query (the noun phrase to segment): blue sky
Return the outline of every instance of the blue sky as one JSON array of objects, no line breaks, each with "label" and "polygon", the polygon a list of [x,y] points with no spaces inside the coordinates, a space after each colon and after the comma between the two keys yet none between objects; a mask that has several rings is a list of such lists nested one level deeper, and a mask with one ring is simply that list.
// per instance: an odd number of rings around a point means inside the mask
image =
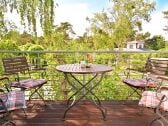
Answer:
[{"label": "blue sky", "polygon": [[165,5],[168,4],[168,0],[156,0],[157,5],[160,9],[161,8]]},{"label": "blue sky", "polygon": [[[56,0],[59,5],[56,10],[56,24],[58,24],[63,21],[67,21],[71,23],[73,26],[74,31],[78,34],[76,35],[82,35],[86,28],[90,26],[89,25],[87,21],[86,23],[86,17],[90,17],[96,12],[100,12],[104,9],[105,11],[109,6],[109,0]],[[156,2],[156,10],[152,12],[151,16],[152,18],[152,19],[149,23],[145,22],[143,22],[143,32],[150,32],[152,36],[153,35],[162,35],[168,39],[168,36],[163,29],[166,23],[163,17],[162,11],[166,10],[167,9],[168,11],[168,0],[150,0]]]}]

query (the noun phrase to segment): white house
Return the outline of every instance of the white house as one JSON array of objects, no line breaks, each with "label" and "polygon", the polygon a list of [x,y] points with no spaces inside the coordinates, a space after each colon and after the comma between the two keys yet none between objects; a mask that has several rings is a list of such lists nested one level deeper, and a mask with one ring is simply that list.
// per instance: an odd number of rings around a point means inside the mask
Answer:
[{"label": "white house", "polygon": [[127,42],[127,49],[143,49],[144,47],[144,41],[129,41],[131,42]]},{"label": "white house", "polygon": [[136,41],[131,41],[126,43],[126,47],[121,49],[122,48],[118,49],[120,48],[114,48],[115,51],[121,50],[126,51],[153,51],[150,49],[145,48],[144,43],[145,45],[145,42],[141,40],[138,41],[134,40]]}]

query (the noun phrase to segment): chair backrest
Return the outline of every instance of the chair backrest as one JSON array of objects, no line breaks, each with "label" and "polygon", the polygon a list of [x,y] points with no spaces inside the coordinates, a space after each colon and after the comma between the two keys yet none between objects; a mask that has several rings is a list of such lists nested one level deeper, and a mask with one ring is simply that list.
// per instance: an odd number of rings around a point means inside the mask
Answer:
[{"label": "chair backrest", "polygon": [[134,68],[136,69],[132,68],[134,69],[130,69],[126,70],[129,72],[126,73],[127,77],[127,78],[131,78],[130,77],[132,71],[136,71],[144,74],[141,76],[144,77],[149,71],[150,75],[152,75],[156,76],[156,77],[161,75],[162,76],[168,76],[168,58],[152,58],[151,55],[151,53],[146,60],[144,67],[143,67],[140,69]]},{"label": "chair backrest", "polygon": [[29,68],[29,67],[26,57],[15,57],[11,58],[3,58],[2,60],[4,68],[4,71],[6,75],[10,75],[15,74],[19,75],[18,74],[27,72],[29,75],[30,77]]},{"label": "chair backrest", "polygon": [[149,58],[148,60],[147,67],[147,71],[153,74],[158,75],[168,75],[167,71],[168,73],[168,58]]}]

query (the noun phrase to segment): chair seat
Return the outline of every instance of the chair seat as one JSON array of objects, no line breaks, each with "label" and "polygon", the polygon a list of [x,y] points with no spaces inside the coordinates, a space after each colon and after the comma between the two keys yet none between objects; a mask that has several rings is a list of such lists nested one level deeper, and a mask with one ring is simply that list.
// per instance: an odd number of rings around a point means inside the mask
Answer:
[{"label": "chair seat", "polygon": [[150,81],[145,80],[147,79],[124,79],[123,82],[128,85],[138,88],[152,87],[156,87],[157,85],[155,82],[150,80]]},{"label": "chair seat", "polygon": [[46,83],[47,83],[47,80],[43,79],[25,79],[27,80],[22,80],[18,82],[12,82],[11,86],[16,87],[25,88],[26,89],[35,88],[41,86]]},{"label": "chair seat", "polygon": [[[159,105],[160,101],[161,97],[162,99],[163,94],[161,93],[160,93],[153,91],[144,91],[142,94],[142,96],[139,102],[139,105],[144,107],[155,108]],[[163,102],[162,103],[160,107],[162,109],[165,111],[168,111],[168,100],[167,100]]]},{"label": "chair seat", "polygon": [[[1,94],[0,95],[0,99],[2,99],[2,100],[5,104],[5,105],[9,112],[10,111],[18,109],[26,108],[25,95],[23,91],[10,91],[12,92]],[[1,103],[0,105],[0,112],[5,112],[4,108],[3,107]]]}]

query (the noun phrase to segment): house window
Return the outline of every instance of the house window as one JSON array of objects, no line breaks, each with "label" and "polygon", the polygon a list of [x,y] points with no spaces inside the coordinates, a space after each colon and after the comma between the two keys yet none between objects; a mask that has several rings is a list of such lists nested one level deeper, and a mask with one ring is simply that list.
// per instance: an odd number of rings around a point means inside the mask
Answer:
[{"label": "house window", "polygon": [[143,48],[143,46],[141,45],[139,45],[139,49]]},{"label": "house window", "polygon": [[132,49],[133,49],[133,45],[129,45],[129,48]]}]

